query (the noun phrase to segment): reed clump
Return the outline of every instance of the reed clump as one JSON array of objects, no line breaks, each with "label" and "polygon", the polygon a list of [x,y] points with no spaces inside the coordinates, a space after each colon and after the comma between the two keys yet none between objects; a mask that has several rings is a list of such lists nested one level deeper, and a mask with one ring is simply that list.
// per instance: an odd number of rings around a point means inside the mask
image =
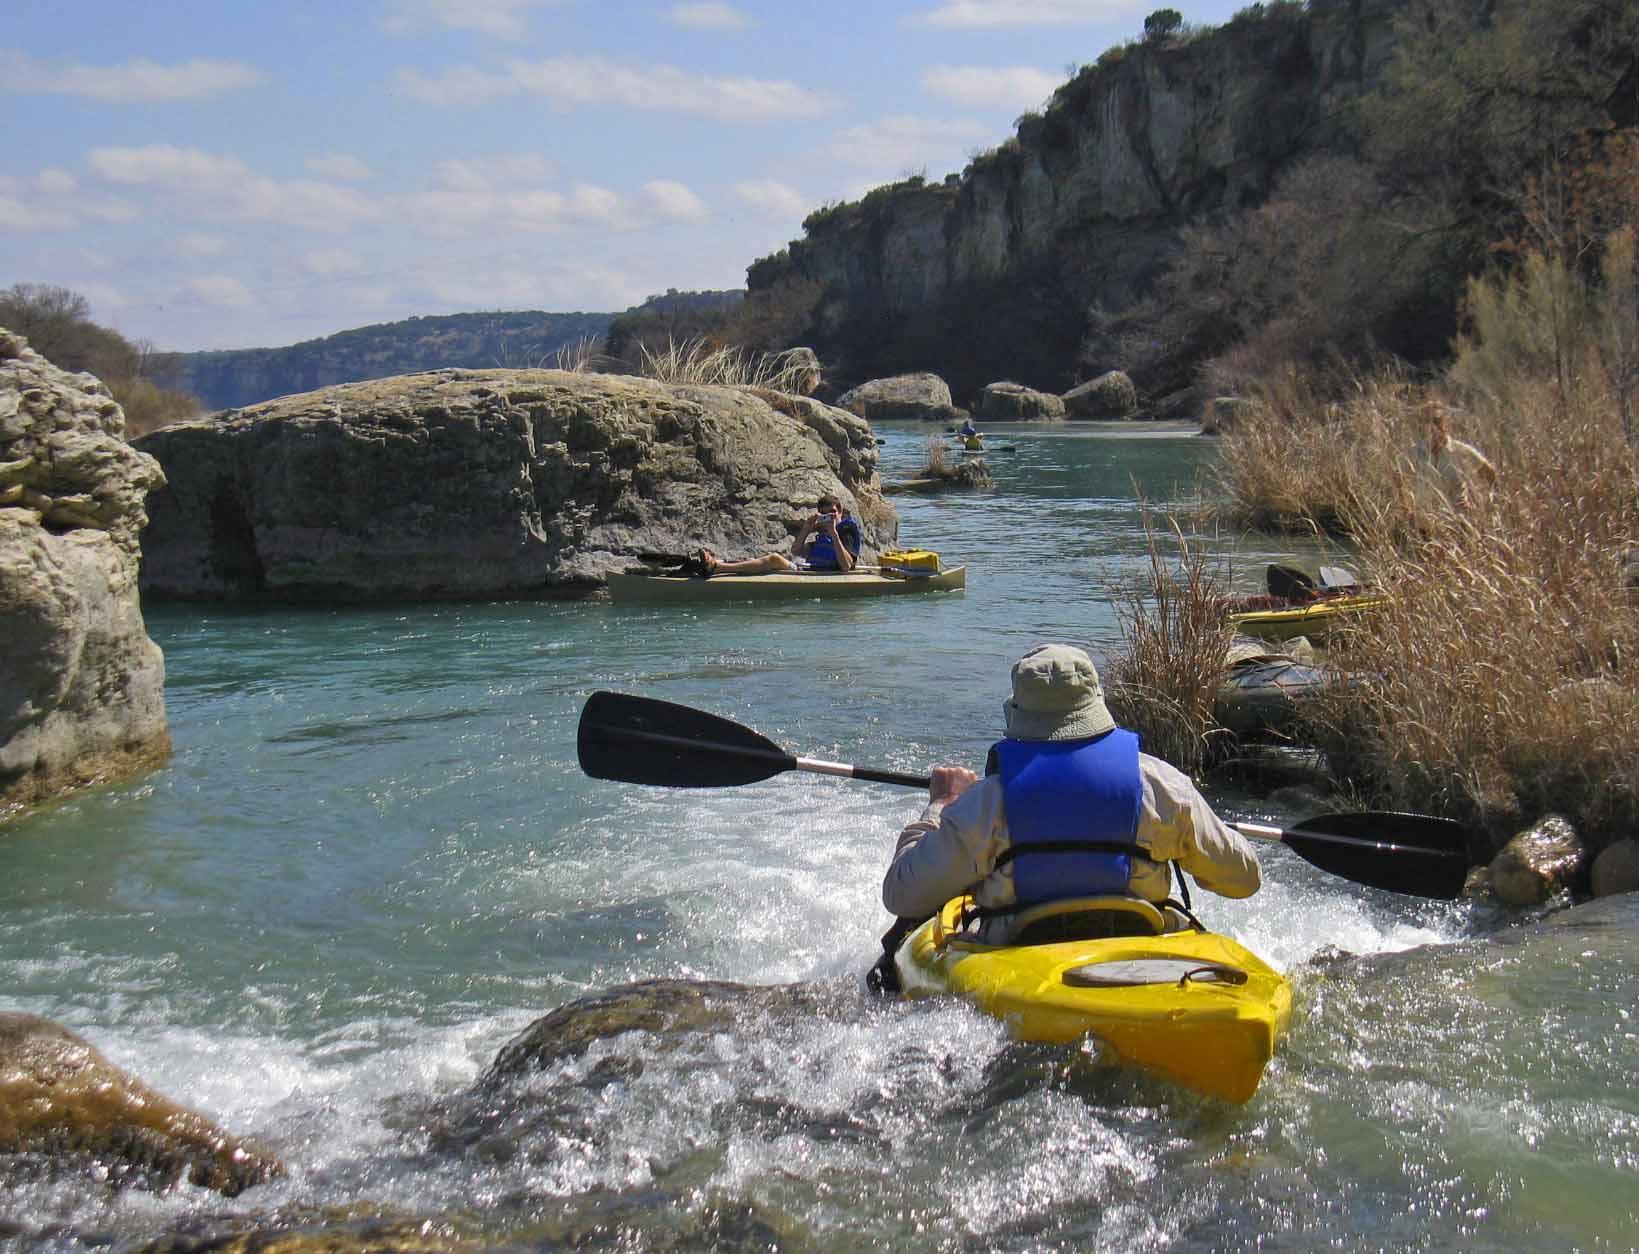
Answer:
[{"label": "reed clump", "polygon": [[731,345],[716,345],[702,337],[678,342],[668,339],[666,349],[652,349],[641,345],[641,372],[646,376],[670,383],[758,387],[805,396],[814,389],[816,370],[812,353],[805,349],[791,349],[773,353],[756,353]]},{"label": "reed clump", "polygon": [[1149,558],[1148,578],[1140,584],[1112,590],[1124,646],[1105,661],[1107,701],[1118,724],[1138,733],[1146,751],[1196,775],[1209,766],[1227,735],[1214,720],[1213,709],[1233,634],[1223,613],[1222,587],[1212,574],[1204,550],[1187,539],[1175,519],[1167,522],[1176,557],[1169,561],[1153,519],[1146,508],[1144,518]]}]

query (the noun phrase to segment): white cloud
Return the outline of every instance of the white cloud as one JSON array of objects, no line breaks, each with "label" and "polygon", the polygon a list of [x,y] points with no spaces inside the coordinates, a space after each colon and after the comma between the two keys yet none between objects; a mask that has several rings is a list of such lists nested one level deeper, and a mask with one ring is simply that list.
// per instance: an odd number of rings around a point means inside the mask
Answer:
[{"label": "white cloud", "polygon": [[62,229],[72,225],[72,220],[66,213],[31,203],[10,191],[4,183],[0,183],[0,231],[22,232]]},{"label": "white cloud", "polygon": [[238,310],[248,310],[256,307],[257,301],[248,288],[238,279],[224,275],[208,275],[189,279],[186,284],[188,289],[210,306]]},{"label": "white cloud", "polygon": [[302,267],[309,274],[328,279],[360,274],[363,268],[361,261],[355,254],[347,250],[338,248],[306,252],[300,259]]},{"label": "white cloud", "polygon": [[219,236],[201,233],[190,233],[177,239],[176,247],[179,254],[185,257],[200,258],[223,255],[230,246],[227,240]]},{"label": "white cloud", "polygon": [[41,171],[37,176],[36,180],[41,191],[48,195],[70,195],[78,190],[78,181],[73,174],[63,170],[53,168]]},{"label": "white cloud", "polygon": [[558,2],[558,0],[392,0],[383,25],[393,33],[406,34],[430,27],[466,30],[511,40],[522,39],[528,35],[528,16],[531,11]]},{"label": "white cloud", "polygon": [[29,232],[68,229],[87,219],[114,222],[129,221],[137,215],[137,208],[124,201],[83,194],[78,179],[66,171],[50,168],[40,172],[28,183],[12,178],[0,177],[0,231]]},{"label": "white cloud", "polygon": [[832,159],[842,163],[903,172],[927,168],[930,172],[950,163],[968,147],[986,139],[991,132],[977,123],[959,120],[929,119],[898,115],[839,131],[821,150]]},{"label": "white cloud", "polygon": [[356,157],[346,153],[330,153],[306,158],[303,165],[309,172],[320,177],[346,181],[363,181],[372,177],[373,172],[368,164]]},{"label": "white cloud", "polygon": [[1040,106],[1063,81],[1064,77],[1031,67],[952,67],[936,66],[925,70],[921,76],[921,84],[930,93],[969,107],[1032,108]]},{"label": "white cloud", "polygon": [[678,26],[707,29],[734,29],[748,26],[748,19],[733,6],[727,3],[706,2],[702,3],[677,3],[672,5],[669,14],[670,20]]},{"label": "white cloud", "polygon": [[774,217],[786,219],[803,219],[813,206],[800,192],[785,183],[775,180],[742,181],[735,184],[734,191],[742,201]]},{"label": "white cloud", "polygon": [[664,65],[624,65],[598,56],[566,56],[531,62],[514,61],[495,72],[457,65],[435,79],[413,69],[400,70],[396,78],[400,89],[417,99],[434,104],[474,103],[521,90],[541,96],[563,111],[586,105],[616,105],[637,109],[697,114],[728,122],[752,122],[819,115],[833,107],[831,97],[789,81],[703,75]]},{"label": "white cloud", "polygon": [[646,203],[661,218],[674,221],[697,222],[705,221],[711,216],[707,207],[693,191],[681,182],[669,180],[654,180],[645,184],[642,189]]},{"label": "white cloud", "polygon": [[912,23],[961,28],[982,28],[1086,24],[1105,22],[1137,13],[1152,0],[947,0],[934,8],[909,19]]},{"label": "white cloud", "polygon": [[146,101],[192,99],[256,86],[267,80],[258,70],[242,62],[195,59],[166,66],[140,57],[114,66],[44,66],[15,51],[0,53],[0,88],[23,93],[43,93],[82,96],[111,101]]},{"label": "white cloud", "polygon": [[455,66],[436,78],[430,77],[413,68],[397,70],[395,81],[397,88],[412,99],[434,105],[456,105],[480,103],[521,89],[510,74],[505,72],[487,72],[468,66]]},{"label": "white cloud", "polygon": [[105,179],[123,185],[157,187],[168,194],[196,203],[206,215],[232,220],[266,222],[320,229],[340,229],[382,216],[379,205],[357,190],[315,180],[278,180],[254,173],[236,157],[215,155],[196,149],[160,144],[134,148],[102,148],[91,151],[89,162],[93,170]]}]

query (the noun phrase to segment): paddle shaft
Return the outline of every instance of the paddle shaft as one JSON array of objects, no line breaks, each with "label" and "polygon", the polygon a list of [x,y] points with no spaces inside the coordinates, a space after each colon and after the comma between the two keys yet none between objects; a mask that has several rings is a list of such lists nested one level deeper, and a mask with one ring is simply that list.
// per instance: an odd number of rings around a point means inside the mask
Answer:
[{"label": "paddle shaft", "polygon": [[[1448,859],[1452,851],[1333,833],[1325,833],[1320,836],[1330,845],[1375,851],[1388,855],[1427,856]],[[1231,825],[1245,837],[1279,843],[1289,843],[1292,833],[1276,826],[1245,822],[1236,822]],[[1317,834],[1303,833],[1312,839]]]}]

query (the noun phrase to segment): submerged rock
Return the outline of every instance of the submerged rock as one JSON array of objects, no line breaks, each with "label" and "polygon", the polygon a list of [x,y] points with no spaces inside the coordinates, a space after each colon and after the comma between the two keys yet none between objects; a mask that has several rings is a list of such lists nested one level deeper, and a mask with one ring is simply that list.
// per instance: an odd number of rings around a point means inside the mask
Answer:
[{"label": "submerged rock", "polygon": [[163,695],[163,655],[146,633],[138,595],[138,536],[147,520],[145,496],[164,479],[154,459],[133,450],[124,440],[124,414],[103,385],[90,375],[64,373],[29,348],[22,338],[0,329],[0,818],[62,791],[108,779],[160,760],[170,751]]},{"label": "submerged rock", "polygon": [[138,442],[163,464],[170,484],[150,501],[153,521],[143,540],[143,588],[157,595],[189,599],[352,601],[524,597],[588,590],[644,553],[691,553],[706,545],[727,558],[786,548],[820,494],[839,494],[861,522],[869,548],[894,540],[898,516],[880,493],[875,438],[859,417],[811,399],[761,388],[668,384],[642,378],[546,370],[442,370],[309,392],[154,432]]},{"label": "submerged rock", "polygon": [[82,1038],[49,1020],[22,1013],[0,1013],[0,1155],[42,1155],[59,1165],[88,1160],[108,1169],[115,1184],[165,1187],[181,1179],[232,1196],[283,1171],[280,1162],[239,1140],[200,1114],[180,1106],[117,1068]]}]

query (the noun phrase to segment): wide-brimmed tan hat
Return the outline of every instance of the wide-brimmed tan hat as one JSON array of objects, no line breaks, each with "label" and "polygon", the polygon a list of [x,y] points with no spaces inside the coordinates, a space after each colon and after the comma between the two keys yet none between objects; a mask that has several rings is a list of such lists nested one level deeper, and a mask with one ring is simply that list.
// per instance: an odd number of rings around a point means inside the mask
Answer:
[{"label": "wide-brimmed tan hat", "polygon": [[1008,735],[1016,739],[1052,741],[1093,738],[1112,730],[1116,725],[1105,703],[1098,673],[1086,651],[1070,646],[1048,643],[1029,650],[1012,668],[1012,698],[1003,704]]}]

